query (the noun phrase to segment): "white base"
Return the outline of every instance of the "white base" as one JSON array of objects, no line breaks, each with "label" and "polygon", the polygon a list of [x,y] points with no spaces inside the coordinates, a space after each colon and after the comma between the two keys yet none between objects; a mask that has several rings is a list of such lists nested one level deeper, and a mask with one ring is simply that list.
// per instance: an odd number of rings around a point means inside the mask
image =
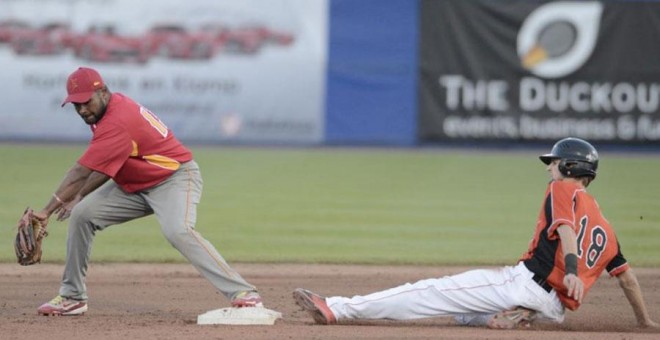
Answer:
[{"label": "white base", "polygon": [[197,322],[198,325],[211,325],[215,324],[234,325],[273,325],[277,319],[282,317],[281,313],[262,307],[244,307],[242,308],[225,308],[209,311],[203,314],[198,315]]}]

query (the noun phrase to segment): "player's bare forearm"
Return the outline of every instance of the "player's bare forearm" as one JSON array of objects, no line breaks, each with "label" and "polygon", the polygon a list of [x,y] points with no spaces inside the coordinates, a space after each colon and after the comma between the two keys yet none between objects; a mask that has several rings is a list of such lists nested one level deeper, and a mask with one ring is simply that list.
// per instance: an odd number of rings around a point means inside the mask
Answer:
[{"label": "player's bare forearm", "polygon": [[573,256],[573,274],[569,268],[569,264],[565,263],[566,274],[563,281],[564,284],[567,288],[567,295],[582,304],[582,302],[584,295],[584,285],[580,278],[578,277],[576,268],[577,264],[575,262],[577,258],[577,238],[573,229],[566,225],[562,225],[556,230],[560,237],[560,241],[563,253],[567,263],[568,259],[567,254]]},{"label": "player's bare forearm", "polygon": [[636,276],[631,269],[629,269],[621,274],[617,277],[620,285],[633,310],[637,320],[638,325],[641,327],[653,327],[657,328],[658,324],[651,320],[644,302],[640,287]]},{"label": "player's bare forearm", "polygon": [[100,172],[92,171],[86,178],[86,180],[72,199],[64,204],[59,208],[59,212],[57,218],[58,221],[62,221],[66,219],[70,216],[71,212],[75,206],[77,204],[88,194],[95,190],[110,179],[110,177]]},{"label": "player's bare forearm", "polygon": [[79,190],[74,198],[79,200],[83,198],[88,194],[95,190],[110,179],[110,177],[102,173],[96,171],[92,171],[87,178],[85,182]]},{"label": "player's bare forearm", "polygon": [[53,194],[53,196],[48,203],[42,210],[40,213],[45,214],[49,216],[67,202],[71,201],[84,185],[92,171],[92,170],[76,163],[67,173],[57,189]]},{"label": "player's bare forearm", "polygon": [[107,181],[109,177],[102,173],[95,171],[77,163],[69,170],[50,200],[44,209],[40,212],[48,217],[54,212],[61,208],[65,205],[75,200],[78,201]]},{"label": "player's bare forearm", "polygon": [[562,250],[564,255],[569,254],[577,254],[577,237],[574,231],[569,226],[565,225],[561,225],[557,230],[560,238]]}]

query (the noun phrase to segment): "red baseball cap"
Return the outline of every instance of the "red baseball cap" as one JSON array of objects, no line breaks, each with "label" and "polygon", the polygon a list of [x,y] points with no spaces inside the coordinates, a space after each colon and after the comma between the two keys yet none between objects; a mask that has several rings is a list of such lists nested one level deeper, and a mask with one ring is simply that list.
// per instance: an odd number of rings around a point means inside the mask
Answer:
[{"label": "red baseball cap", "polygon": [[67,92],[68,94],[61,106],[63,107],[66,103],[84,103],[90,100],[96,90],[103,88],[104,84],[103,80],[98,72],[92,68],[80,67],[70,75],[67,81]]}]

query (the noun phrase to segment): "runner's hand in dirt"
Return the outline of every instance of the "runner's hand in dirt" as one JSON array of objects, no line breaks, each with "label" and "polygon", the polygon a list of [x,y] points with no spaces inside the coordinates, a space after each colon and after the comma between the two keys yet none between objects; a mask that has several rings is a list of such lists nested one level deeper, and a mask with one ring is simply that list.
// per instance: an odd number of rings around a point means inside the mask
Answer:
[{"label": "runner's hand in dirt", "polygon": [[581,304],[584,296],[584,285],[582,281],[576,275],[572,274],[567,274],[564,278],[563,284],[568,288],[567,296],[571,297],[577,301]]}]

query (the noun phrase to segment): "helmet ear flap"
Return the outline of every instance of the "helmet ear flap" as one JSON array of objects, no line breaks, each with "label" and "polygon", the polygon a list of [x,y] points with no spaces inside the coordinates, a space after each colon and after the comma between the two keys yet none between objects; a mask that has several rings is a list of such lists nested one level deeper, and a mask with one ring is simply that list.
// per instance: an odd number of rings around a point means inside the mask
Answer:
[{"label": "helmet ear flap", "polygon": [[573,160],[561,159],[558,168],[559,172],[566,177],[580,177],[585,176],[594,178],[596,177],[596,173],[594,169],[594,165],[590,163],[582,161],[577,160]]},{"label": "helmet ear flap", "polygon": [[571,165],[569,164],[568,163],[566,159],[560,159],[560,161],[558,165],[558,169],[562,175],[563,175],[566,177],[571,177],[571,173],[570,169]]}]

